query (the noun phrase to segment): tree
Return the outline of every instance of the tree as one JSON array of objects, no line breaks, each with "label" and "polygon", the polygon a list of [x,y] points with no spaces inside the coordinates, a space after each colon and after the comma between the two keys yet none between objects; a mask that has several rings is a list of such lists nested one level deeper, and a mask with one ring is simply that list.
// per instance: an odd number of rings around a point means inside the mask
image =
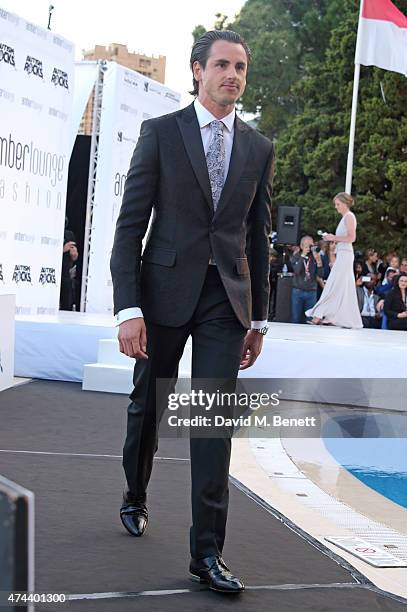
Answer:
[{"label": "tree", "polygon": [[201,36],[206,32],[206,28],[205,27],[201,25],[197,25],[194,29],[192,33],[193,39],[195,43],[199,38]]},{"label": "tree", "polygon": [[[289,124],[277,144],[277,166],[274,201],[278,204],[300,204],[303,208],[303,230],[312,234],[317,228],[333,230],[338,219],[330,200],[335,193],[344,189],[353,80],[353,62],[356,39],[357,7],[353,0],[346,0],[343,4],[342,16],[338,25],[332,29],[329,46],[322,61],[307,64],[307,75],[293,87],[304,101],[304,108]],[[364,249],[371,246],[381,251],[391,248],[407,250],[406,238],[407,220],[407,120],[405,112],[405,102],[407,98],[407,81],[402,75],[370,67],[361,67],[355,149],[353,187],[352,192],[356,197],[358,222],[358,247]],[[406,7],[407,1],[397,3]]]},{"label": "tree", "polygon": [[[303,208],[303,231],[315,235],[316,229],[333,230],[338,220],[332,201],[333,194],[344,190],[353,82],[354,57],[359,7],[359,0],[309,0],[302,2],[291,0],[247,0],[237,18],[227,27],[240,33],[245,39],[253,53],[246,90],[241,100],[242,110],[261,115],[257,128],[276,142],[277,158],[274,198],[275,204],[300,204]],[[352,194],[356,195],[358,223],[358,248],[374,247],[381,251],[392,248],[401,249],[407,256],[407,119],[406,114],[407,82],[404,76],[371,67],[362,67],[359,91]],[[407,0],[392,0],[403,13],[407,15]],[[228,20],[218,14],[217,25],[223,28]]]},{"label": "tree", "polygon": [[296,2],[288,0],[247,0],[239,15],[230,27],[242,35],[251,49],[253,54],[248,84],[242,99],[242,106],[245,111],[260,114],[259,129],[271,138],[277,138],[287,125],[288,121],[303,109],[303,101],[295,85],[305,74],[307,62],[322,58],[329,39],[329,33],[342,3],[337,0],[307,0],[307,2]]}]

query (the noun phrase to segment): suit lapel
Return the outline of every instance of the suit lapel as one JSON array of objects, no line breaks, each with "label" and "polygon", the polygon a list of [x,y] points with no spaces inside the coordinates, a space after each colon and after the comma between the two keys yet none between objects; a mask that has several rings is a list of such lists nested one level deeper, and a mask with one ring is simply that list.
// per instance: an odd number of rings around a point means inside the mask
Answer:
[{"label": "suit lapel", "polygon": [[184,143],[185,148],[193,168],[195,174],[205,196],[207,203],[213,213],[213,206],[211,189],[204,150],[199,126],[193,104],[185,108],[183,113],[176,118],[179,126]]},{"label": "suit lapel", "polygon": [[225,184],[222,191],[215,215],[227,204],[244,169],[251,145],[251,131],[245,123],[236,116],[233,144],[229,168]]}]

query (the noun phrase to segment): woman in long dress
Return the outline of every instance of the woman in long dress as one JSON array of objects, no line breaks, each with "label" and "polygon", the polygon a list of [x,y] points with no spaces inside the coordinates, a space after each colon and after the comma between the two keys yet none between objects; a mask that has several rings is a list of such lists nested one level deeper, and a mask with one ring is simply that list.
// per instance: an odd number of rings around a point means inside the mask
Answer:
[{"label": "woman in long dress", "polygon": [[323,240],[336,242],[336,259],[319,300],[314,307],[304,313],[309,317],[313,317],[311,324],[328,324],[346,328],[358,329],[363,327],[362,321],[358,305],[353,267],[354,255],[352,244],[356,239],[356,216],[349,210],[355,201],[349,194],[342,192],[336,195],[333,200],[336,209],[342,216],[334,234],[323,234]]}]

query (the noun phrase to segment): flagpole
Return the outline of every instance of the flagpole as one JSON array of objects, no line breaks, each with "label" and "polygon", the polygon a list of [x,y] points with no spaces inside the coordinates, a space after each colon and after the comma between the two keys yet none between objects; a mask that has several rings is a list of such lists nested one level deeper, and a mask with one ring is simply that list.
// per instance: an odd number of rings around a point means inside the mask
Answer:
[{"label": "flagpole", "polygon": [[[346,176],[345,192],[351,194],[352,182],[354,147],[355,135],[358,94],[360,71],[360,64],[355,62],[353,92],[350,129]],[[360,5],[358,28],[358,33],[356,45],[356,51],[358,45],[360,21],[361,21],[363,0],[361,0]],[[356,52],[355,53],[355,59],[356,57]]]},{"label": "flagpole", "polygon": [[355,64],[354,76],[353,95],[350,127],[349,144],[346,175],[345,192],[351,195],[353,166],[355,133],[357,108],[360,71],[360,64]]}]

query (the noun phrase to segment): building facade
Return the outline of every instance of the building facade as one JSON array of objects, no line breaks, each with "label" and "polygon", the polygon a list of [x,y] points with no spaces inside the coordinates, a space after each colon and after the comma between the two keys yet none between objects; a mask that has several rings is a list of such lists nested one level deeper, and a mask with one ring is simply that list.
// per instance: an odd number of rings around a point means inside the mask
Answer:
[{"label": "building facade", "polygon": [[[83,60],[87,61],[104,60],[115,61],[121,65],[138,72],[147,77],[164,84],[165,78],[166,57],[159,55],[158,57],[129,52],[126,45],[116,43],[112,43],[108,46],[96,45],[93,50],[83,51]],[[92,92],[81,121],[79,130],[79,134],[88,135],[92,134],[93,102],[93,92]]]}]

